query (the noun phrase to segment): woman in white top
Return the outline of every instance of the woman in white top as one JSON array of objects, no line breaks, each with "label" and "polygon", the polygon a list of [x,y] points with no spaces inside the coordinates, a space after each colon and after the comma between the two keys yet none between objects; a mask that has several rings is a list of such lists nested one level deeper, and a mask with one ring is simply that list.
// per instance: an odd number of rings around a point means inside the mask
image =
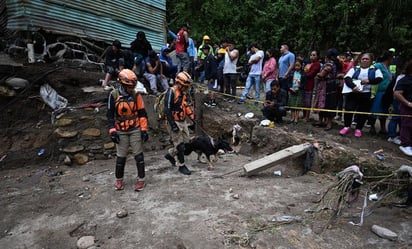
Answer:
[{"label": "woman in white top", "polygon": [[[347,113],[352,111],[365,112],[369,112],[371,105],[371,86],[379,83],[383,80],[382,72],[378,69],[371,67],[372,63],[372,56],[368,53],[361,54],[360,68],[351,68],[344,77],[345,85],[344,90],[349,88],[350,92],[344,94],[346,95],[345,111],[349,111],[344,114],[344,127],[340,131],[340,135],[345,135],[350,131],[350,127],[354,113]],[[355,137],[362,137],[362,130],[368,115],[366,114],[359,114],[356,128],[354,133]]]}]

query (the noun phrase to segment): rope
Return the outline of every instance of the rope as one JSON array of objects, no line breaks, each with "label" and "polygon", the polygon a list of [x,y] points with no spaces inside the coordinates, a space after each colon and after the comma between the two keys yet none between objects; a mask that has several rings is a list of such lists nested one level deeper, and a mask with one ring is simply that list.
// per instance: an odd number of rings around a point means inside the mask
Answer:
[{"label": "rope", "polygon": [[[412,118],[412,115],[392,114],[385,113],[365,112],[353,111],[339,110],[325,109],[309,107],[300,107],[286,106],[284,107],[288,109],[301,110],[305,110],[315,112],[323,112],[346,113],[358,114],[371,115],[381,116],[392,117],[408,117]],[[215,91],[216,95],[219,95],[233,98],[238,99],[242,99],[238,96],[235,96],[228,94]],[[197,83],[192,84],[197,86],[195,87],[199,89],[202,90],[209,90],[205,87]],[[253,100],[253,103],[256,102],[263,104],[265,102],[258,100]],[[251,104],[252,101],[245,99],[245,103],[249,104],[248,101]]]}]

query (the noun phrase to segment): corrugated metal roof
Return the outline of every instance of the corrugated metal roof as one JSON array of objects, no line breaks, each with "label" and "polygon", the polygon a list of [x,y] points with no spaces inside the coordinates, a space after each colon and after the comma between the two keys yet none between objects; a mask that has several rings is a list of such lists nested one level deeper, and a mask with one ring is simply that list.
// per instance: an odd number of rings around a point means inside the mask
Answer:
[{"label": "corrugated metal roof", "polygon": [[33,0],[29,1],[19,0],[6,0],[8,20],[7,29],[14,30],[37,31],[41,29],[59,34],[69,34],[109,43],[116,39],[120,40],[125,47],[128,47],[135,38],[137,31],[144,31],[153,48],[159,50],[165,42],[164,28],[166,3],[165,0],[145,1],[116,1],[94,0],[75,0],[71,1],[51,0]]}]

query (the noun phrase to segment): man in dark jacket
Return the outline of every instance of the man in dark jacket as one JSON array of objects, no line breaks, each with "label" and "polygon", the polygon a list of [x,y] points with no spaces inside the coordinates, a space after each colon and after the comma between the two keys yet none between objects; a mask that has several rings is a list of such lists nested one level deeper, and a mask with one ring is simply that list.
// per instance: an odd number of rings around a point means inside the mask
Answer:
[{"label": "man in dark jacket", "polygon": [[106,90],[113,90],[111,89],[113,88],[108,85],[109,81],[113,78],[116,79],[120,71],[124,69],[124,55],[122,50],[121,49],[121,42],[118,40],[114,40],[112,44],[112,46],[108,47],[104,53],[105,61],[105,78],[103,82],[102,81],[102,86]]},{"label": "man in dark jacket", "polygon": [[287,101],[287,94],[286,90],[280,88],[279,82],[274,80],[271,84],[271,91],[266,92],[266,96],[265,101],[263,105],[262,112],[264,117],[279,124],[283,123],[282,116],[286,116],[286,112],[285,108]]},{"label": "man in dark jacket", "polygon": [[204,83],[208,86],[208,89],[210,93],[210,98],[209,103],[206,103],[207,105],[212,107],[216,106],[216,96],[215,91],[219,90],[218,89],[217,78],[217,61],[215,57],[210,53],[210,46],[208,45],[204,45],[201,49],[206,56],[203,61],[205,74],[205,79]]},{"label": "man in dark jacket", "polygon": [[136,35],[136,39],[130,44],[130,48],[133,54],[134,58],[134,63],[133,70],[138,76],[142,76],[145,71],[145,67],[146,65],[145,58],[149,56],[148,55],[149,51],[153,50],[151,45],[149,41],[147,40],[144,32],[143,31],[139,31]]}]

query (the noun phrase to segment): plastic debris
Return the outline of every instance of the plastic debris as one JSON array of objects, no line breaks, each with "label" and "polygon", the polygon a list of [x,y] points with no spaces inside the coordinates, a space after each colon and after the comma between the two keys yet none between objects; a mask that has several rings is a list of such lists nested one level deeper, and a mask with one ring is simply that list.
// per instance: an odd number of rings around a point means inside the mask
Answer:
[{"label": "plastic debris", "polygon": [[376,158],[381,161],[385,160],[384,159],[384,154],[379,154],[381,153],[377,154],[376,153]]},{"label": "plastic debris", "polygon": [[40,94],[44,102],[48,105],[54,110],[64,108],[67,106],[68,102],[69,101],[65,98],[59,95],[50,85],[46,84],[45,84],[41,86],[40,90]]},{"label": "plastic debris", "polygon": [[368,199],[371,201],[377,201],[378,199],[378,195],[376,194],[372,194],[368,196]]},{"label": "plastic debris", "polygon": [[400,166],[399,171],[404,172],[408,172],[411,178],[412,176],[412,166],[405,165],[401,165],[401,168]]},{"label": "plastic debris", "polygon": [[380,149],[376,151],[375,150],[374,154],[381,154],[385,151],[382,149]]},{"label": "plastic debris", "polygon": [[289,223],[293,221],[294,221],[295,217],[291,216],[284,215],[286,216],[274,217],[272,220],[272,222],[276,222]]},{"label": "plastic debris", "polygon": [[43,155],[45,152],[45,148],[44,150],[43,148],[39,150],[38,155],[39,156]]}]

